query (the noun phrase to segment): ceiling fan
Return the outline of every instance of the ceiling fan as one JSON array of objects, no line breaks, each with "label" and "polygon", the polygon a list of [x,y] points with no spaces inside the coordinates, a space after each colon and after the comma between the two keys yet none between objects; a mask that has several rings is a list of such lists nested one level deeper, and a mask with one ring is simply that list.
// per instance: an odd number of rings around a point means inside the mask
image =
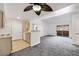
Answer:
[{"label": "ceiling fan", "polygon": [[53,10],[48,4],[44,3],[29,3],[32,5],[27,6],[24,10],[24,12],[29,11],[33,9],[37,15],[40,15],[41,13],[41,11],[45,11],[50,12],[48,11],[53,11]]}]

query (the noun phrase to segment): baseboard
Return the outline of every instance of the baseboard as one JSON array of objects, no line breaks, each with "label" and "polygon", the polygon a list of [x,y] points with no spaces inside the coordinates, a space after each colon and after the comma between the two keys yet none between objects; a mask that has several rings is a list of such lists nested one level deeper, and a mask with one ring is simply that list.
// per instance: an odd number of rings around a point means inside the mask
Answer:
[{"label": "baseboard", "polygon": [[40,38],[48,36],[57,36],[55,35],[44,35],[46,36],[41,36]]},{"label": "baseboard", "polygon": [[75,46],[79,48],[79,44],[72,44]]},{"label": "baseboard", "polygon": [[48,36],[57,36],[55,35],[45,35]]},{"label": "baseboard", "polygon": [[30,45],[31,47],[36,46],[41,43],[39,42],[35,44],[32,44]]},{"label": "baseboard", "polygon": [[21,39],[17,39],[15,40],[11,40],[14,41],[23,40]]},{"label": "baseboard", "polygon": [[30,47],[36,47],[41,44],[39,43]]}]

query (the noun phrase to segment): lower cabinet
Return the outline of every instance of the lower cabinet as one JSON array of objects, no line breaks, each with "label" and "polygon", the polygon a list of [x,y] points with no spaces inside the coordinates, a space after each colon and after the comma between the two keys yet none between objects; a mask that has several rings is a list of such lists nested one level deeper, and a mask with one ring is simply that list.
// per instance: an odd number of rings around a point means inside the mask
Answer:
[{"label": "lower cabinet", "polygon": [[57,31],[57,36],[62,36],[69,37],[69,31]]},{"label": "lower cabinet", "polygon": [[2,37],[4,38],[0,38],[0,56],[10,55],[9,54],[11,53],[12,49],[12,37]]}]

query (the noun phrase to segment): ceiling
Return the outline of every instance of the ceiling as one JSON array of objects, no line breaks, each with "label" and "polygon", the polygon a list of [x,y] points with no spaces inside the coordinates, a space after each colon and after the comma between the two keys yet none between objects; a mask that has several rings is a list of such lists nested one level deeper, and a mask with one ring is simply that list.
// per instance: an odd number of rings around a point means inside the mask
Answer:
[{"label": "ceiling", "polygon": [[[27,12],[23,12],[23,9],[30,4],[25,3],[5,3],[4,6],[5,10],[5,14],[7,18],[12,19],[17,19],[17,17],[20,17],[19,21],[20,20],[33,20],[38,18],[47,14],[50,14],[50,12],[44,12],[43,10],[40,16],[36,15],[34,11],[32,10]],[[54,11],[53,12],[60,9],[65,7],[71,5],[71,3],[48,3],[48,5],[50,5]]]},{"label": "ceiling", "polygon": [[62,15],[51,18],[41,20],[43,21],[50,24],[55,24],[61,22],[66,22],[66,23],[70,21],[71,21],[71,19],[72,15],[71,17],[72,13],[69,13]]}]

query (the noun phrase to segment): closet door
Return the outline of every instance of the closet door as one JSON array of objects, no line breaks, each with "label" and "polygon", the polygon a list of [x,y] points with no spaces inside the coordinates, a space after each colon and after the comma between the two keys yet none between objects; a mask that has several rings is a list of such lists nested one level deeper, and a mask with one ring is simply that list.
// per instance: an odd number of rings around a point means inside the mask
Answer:
[{"label": "closet door", "polygon": [[22,36],[23,40],[29,43],[30,43],[30,39],[31,33],[29,32],[30,28],[30,24],[29,21],[23,21],[22,28]]},{"label": "closet door", "polygon": [[30,28],[30,24],[29,21],[23,21],[22,26],[22,31],[24,32],[28,32]]}]

